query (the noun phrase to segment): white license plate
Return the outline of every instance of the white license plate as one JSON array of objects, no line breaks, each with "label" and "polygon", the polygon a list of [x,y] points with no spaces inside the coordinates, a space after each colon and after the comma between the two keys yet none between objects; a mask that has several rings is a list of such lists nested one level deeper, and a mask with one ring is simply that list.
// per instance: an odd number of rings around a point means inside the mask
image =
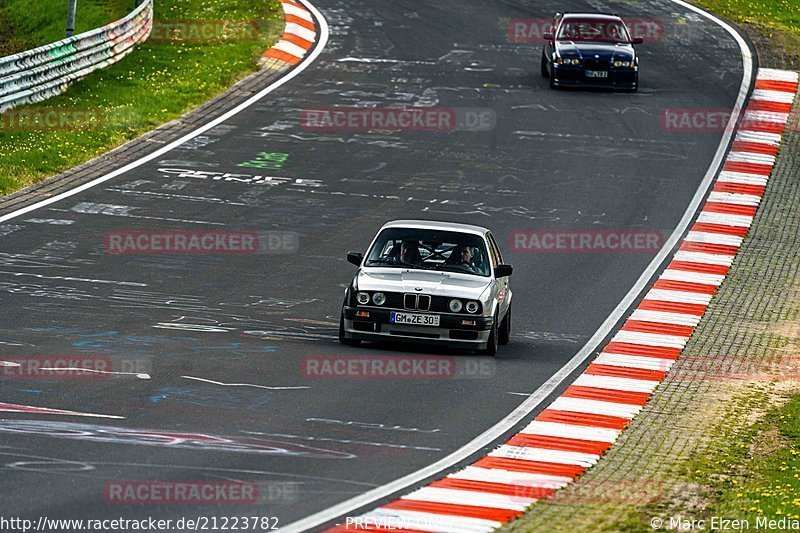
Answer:
[{"label": "white license plate", "polygon": [[606,71],[597,71],[587,70],[586,73],[587,78],[607,78],[608,76],[608,72]]},{"label": "white license plate", "polygon": [[417,325],[438,327],[440,323],[440,315],[418,314],[391,312],[390,319],[392,323],[400,324]]}]

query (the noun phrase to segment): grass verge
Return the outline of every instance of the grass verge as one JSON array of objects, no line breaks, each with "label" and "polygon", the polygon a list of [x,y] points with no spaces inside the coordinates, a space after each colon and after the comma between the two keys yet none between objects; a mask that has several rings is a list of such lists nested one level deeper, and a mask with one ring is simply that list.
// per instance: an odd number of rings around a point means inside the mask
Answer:
[{"label": "grass verge", "polygon": [[765,38],[781,48],[784,53],[794,59],[793,64],[800,65],[800,9],[796,0],[692,0],[693,3],[711,12],[722,16],[739,25],[752,27]]},{"label": "grass verge", "polygon": [[[796,392],[779,397],[783,404],[772,409],[756,424],[747,428],[745,434],[729,442],[732,446],[728,446],[720,450],[720,456],[724,458],[715,462],[723,464],[730,475],[719,477],[718,466],[706,460],[698,464],[695,471],[721,489],[706,512],[709,517],[717,516],[739,521],[750,526],[744,529],[755,529],[759,520],[800,520],[800,444],[800,394]],[[759,524],[758,529],[770,529],[791,530],[799,527],[771,527]]]},{"label": "grass verge", "polygon": [[[283,27],[282,9],[278,0],[157,0],[153,37],[118,63],[75,84],[64,94],[37,105],[26,106],[4,113],[0,122],[0,194],[7,194],[85,162],[158,126],[179,117],[192,108],[218,95],[237,81],[256,69],[260,55],[276,41]],[[52,16],[64,10],[64,0],[7,0],[0,14],[0,27],[8,28],[5,49],[36,46],[62,38],[65,16]],[[78,31],[102,25],[123,16],[133,8],[134,0],[114,0],[103,2],[83,0],[78,5]],[[26,117],[53,110],[65,124],[56,128],[34,128],[18,123]]]}]

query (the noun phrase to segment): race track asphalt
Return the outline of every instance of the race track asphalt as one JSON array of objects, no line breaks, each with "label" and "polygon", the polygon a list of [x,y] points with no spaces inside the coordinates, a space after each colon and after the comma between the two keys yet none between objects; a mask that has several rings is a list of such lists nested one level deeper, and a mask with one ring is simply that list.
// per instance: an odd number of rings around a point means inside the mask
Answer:
[{"label": "race track asphalt", "polygon": [[[722,132],[665,132],[660,120],[665,108],[731,109],[743,78],[739,49],[725,30],[671,2],[609,3],[606,8],[625,17],[656,19],[666,28],[663,39],[641,45],[641,88],[637,94],[549,89],[539,74],[540,43],[509,42],[509,19],[548,18],[558,9],[605,9],[603,2],[505,1],[320,0],[316,4],[331,26],[330,42],[317,61],[294,80],[219,127],[159,159],[84,192],[5,223],[0,240],[0,361],[61,356],[109,361],[113,371],[150,374],[149,380],[126,374],[52,378],[7,374],[0,382],[0,402],[125,417],[121,419],[4,412],[0,424],[0,515],[61,518],[277,516],[281,526],[427,466],[468,442],[509,413],[581,348],[639,277],[655,253],[522,253],[512,249],[509,235],[524,230],[649,231],[669,235],[683,215],[720,143]],[[514,334],[501,359],[397,345],[345,348],[335,341],[342,293],[355,268],[344,260],[347,250],[364,250],[382,223],[395,218],[420,218],[481,224],[493,230],[514,270]],[[237,230],[296,232],[300,244],[295,253],[242,255],[108,254],[103,240],[108,231]],[[300,126],[301,110],[338,107],[475,108],[493,124],[483,131],[321,132]],[[242,480],[259,485],[259,505],[109,504],[103,490],[119,480]],[[418,379],[310,375],[308,361],[355,355],[381,361],[392,355],[453,362],[458,370]],[[226,181],[201,172],[244,174],[240,180]],[[270,185],[247,180],[256,175],[276,177]],[[274,168],[240,166],[260,158]]]}]

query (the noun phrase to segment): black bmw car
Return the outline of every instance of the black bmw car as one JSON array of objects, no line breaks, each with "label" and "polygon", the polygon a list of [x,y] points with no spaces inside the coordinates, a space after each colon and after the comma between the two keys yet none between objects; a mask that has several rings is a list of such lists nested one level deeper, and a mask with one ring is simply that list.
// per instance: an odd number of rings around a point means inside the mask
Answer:
[{"label": "black bmw car", "polygon": [[556,15],[553,25],[553,32],[545,34],[545,43],[542,54],[541,65],[541,75],[550,79],[550,87],[578,86],[601,87],[634,91],[638,90],[638,58],[632,45],[642,43],[642,38],[633,38],[620,16],[603,14],[568,13]]}]

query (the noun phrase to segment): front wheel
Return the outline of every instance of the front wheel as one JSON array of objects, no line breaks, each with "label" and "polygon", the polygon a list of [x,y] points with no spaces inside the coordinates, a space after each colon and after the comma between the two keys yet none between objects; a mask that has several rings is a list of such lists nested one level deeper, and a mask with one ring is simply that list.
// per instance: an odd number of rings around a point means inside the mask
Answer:
[{"label": "front wheel", "polygon": [[347,337],[344,327],[344,316],[342,313],[340,320],[339,330],[338,337],[339,341],[342,345],[349,346],[356,346],[360,345],[361,341],[356,339],[352,339]]},{"label": "front wheel", "polygon": [[480,352],[485,355],[493,356],[497,355],[498,349],[498,322],[496,316],[494,322],[492,326],[486,348]]},{"label": "front wheel", "polygon": [[549,73],[547,69],[547,63],[545,55],[543,53],[541,60],[541,65],[540,69],[541,75],[544,79],[549,77]]},{"label": "front wheel", "polygon": [[511,331],[512,309],[510,305],[500,326],[498,334],[498,341],[500,345],[507,345],[510,340]]}]

